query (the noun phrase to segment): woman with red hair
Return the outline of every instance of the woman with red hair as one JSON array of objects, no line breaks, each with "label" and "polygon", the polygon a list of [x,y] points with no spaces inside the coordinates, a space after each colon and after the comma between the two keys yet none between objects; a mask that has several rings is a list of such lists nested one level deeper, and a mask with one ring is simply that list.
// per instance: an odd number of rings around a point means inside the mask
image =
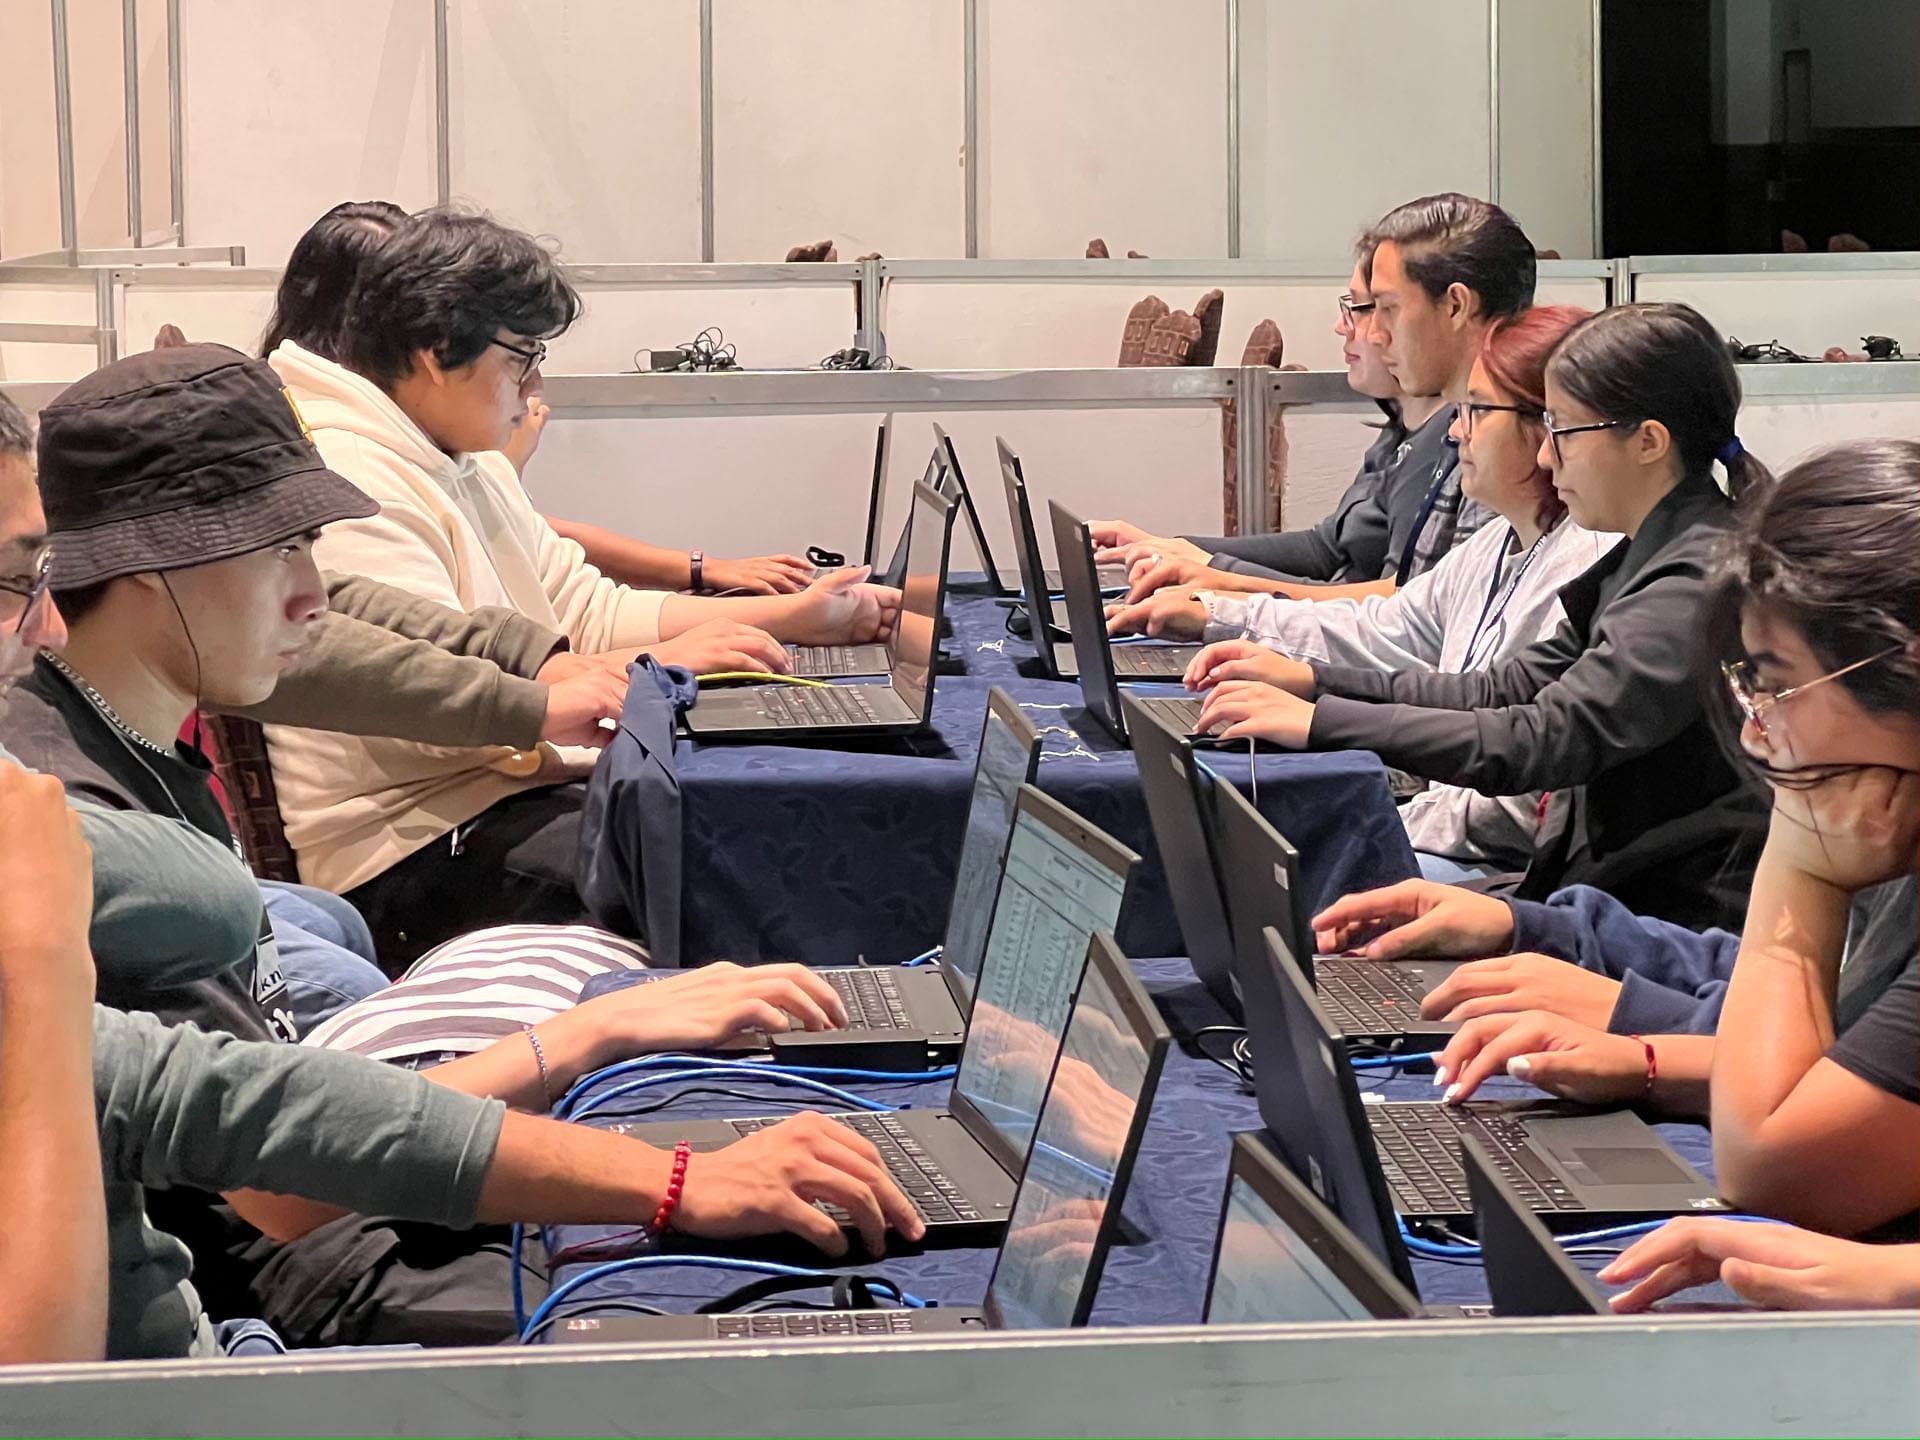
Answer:
[{"label": "woman with red hair", "polygon": [[[1280,686],[1309,679],[1315,663],[1396,671],[1418,669],[1462,673],[1505,659],[1552,633],[1564,617],[1557,593],[1563,585],[1592,566],[1620,537],[1583,529],[1569,520],[1538,455],[1542,441],[1546,360],[1560,340],[1587,312],[1573,306],[1533,307],[1488,332],[1451,432],[1459,446],[1463,491],[1501,516],[1391,596],[1312,602],[1222,592],[1205,596],[1210,635],[1226,631],[1245,636],[1209,646],[1194,661],[1186,680],[1196,691],[1229,680],[1257,680]],[[1535,850],[1538,795],[1490,797],[1460,785],[1435,784],[1412,798],[1401,811],[1425,876],[1451,881],[1526,867]]]}]

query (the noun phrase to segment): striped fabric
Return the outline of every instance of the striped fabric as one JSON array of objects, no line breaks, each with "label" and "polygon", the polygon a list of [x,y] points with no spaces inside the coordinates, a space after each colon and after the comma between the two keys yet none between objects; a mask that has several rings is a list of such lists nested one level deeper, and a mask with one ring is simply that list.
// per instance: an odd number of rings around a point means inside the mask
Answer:
[{"label": "striped fabric", "polygon": [[640,944],[590,926],[510,925],[480,930],[449,941],[420,958],[396,983],[340,1011],[305,1037],[300,1043],[402,1064],[472,1053],[573,1007],[588,979],[608,971],[646,968],[649,956]]}]

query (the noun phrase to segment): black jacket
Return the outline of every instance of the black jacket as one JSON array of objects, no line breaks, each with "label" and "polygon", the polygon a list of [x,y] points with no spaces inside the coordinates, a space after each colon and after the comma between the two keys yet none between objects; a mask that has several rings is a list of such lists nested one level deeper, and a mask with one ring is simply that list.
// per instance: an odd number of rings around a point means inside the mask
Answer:
[{"label": "black jacket", "polygon": [[1329,666],[1314,667],[1320,693],[1310,738],[1312,749],[1372,748],[1391,766],[1495,795],[1551,790],[1558,800],[1519,893],[1539,899],[1561,884],[1586,883],[1607,891],[1641,912],[1691,926],[1740,924],[1766,821],[1766,806],[1726,760],[1703,710],[1715,657],[1707,653],[1699,614],[1714,553],[1731,520],[1731,506],[1710,478],[1685,480],[1656,507],[1632,541],[1624,542],[1560,592],[1567,619],[1555,634],[1505,663],[1470,673],[1379,672]]}]

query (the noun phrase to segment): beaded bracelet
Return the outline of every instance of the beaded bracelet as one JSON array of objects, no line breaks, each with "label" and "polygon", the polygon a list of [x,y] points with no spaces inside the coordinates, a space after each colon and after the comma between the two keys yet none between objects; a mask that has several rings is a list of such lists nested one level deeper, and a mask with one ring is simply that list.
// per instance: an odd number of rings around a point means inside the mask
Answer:
[{"label": "beaded bracelet", "polygon": [[650,1226],[650,1230],[657,1237],[665,1233],[678,1206],[684,1189],[687,1170],[691,1152],[690,1143],[683,1140],[676,1143],[673,1168],[667,1190]]},{"label": "beaded bracelet", "polygon": [[539,1070],[543,1092],[549,1111],[555,1103],[548,1064],[541,1044],[533,1025],[523,1023],[521,1027],[527,1038],[534,1054]]}]

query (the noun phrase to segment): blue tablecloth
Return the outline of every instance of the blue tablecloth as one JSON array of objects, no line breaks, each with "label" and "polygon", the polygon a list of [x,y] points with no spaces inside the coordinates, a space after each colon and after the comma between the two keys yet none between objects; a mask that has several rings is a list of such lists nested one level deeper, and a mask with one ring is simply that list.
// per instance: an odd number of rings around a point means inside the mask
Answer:
[{"label": "blue tablecloth", "polygon": [[[1029,678],[1037,666],[1032,645],[1006,631],[1006,610],[976,588],[948,601],[954,635],[945,642],[946,665],[936,684],[933,728],[918,736],[861,745],[679,744],[675,759],[682,787],[684,841],[683,954],[686,964],[721,958],[843,964],[861,955],[883,962],[905,959],[940,941],[988,690],[1001,683],[1045,728],[1040,787],[1147,858],[1118,936],[1128,954],[1179,953],[1180,941],[1153,846],[1133,760],[1084,709],[1078,685]],[[1259,806],[1300,850],[1310,904],[1412,875],[1415,865],[1378,759],[1368,751],[1321,755],[1263,755],[1257,760]],[[1246,788],[1251,764],[1246,756],[1224,751],[1209,758],[1221,775]]]},{"label": "blue tablecloth", "polygon": [[[1121,1243],[1110,1253],[1091,1322],[1097,1324],[1197,1323],[1202,1315],[1233,1131],[1261,1128],[1256,1103],[1226,1071],[1199,1056],[1191,1036],[1202,1026],[1229,1023],[1226,1015],[1195,979],[1184,959],[1135,961],[1175,1035],[1126,1199]],[[938,1250],[837,1267],[856,1273],[883,1273],[914,1295],[948,1304],[978,1305],[990,1275],[995,1251],[984,1248]],[[623,1298],[686,1312],[752,1277],[701,1270],[664,1268],[609,1278],[583,1288],[580,1298]],[[1478,1266],[1417,1259],[1413,1265],[1422,1300],[1432,1304],[1486,1303],[1484,1276]],[[772,1114],[805,1107],[794,1089],[761,1083],[747,1088],[769,1097],[764,1110],[748,1101],[692,1095],[649,1117]],[[867,1083],[851,1088],[898,1105],[944,1105],[950,1082]],[[1684,1157],[1710,1175],[1710,1140],[1703,1127],[1669,1124],[1660,1128]],[[611,1227],[568,1226],[548,1233],[549,1250],[600,1242],[620,1233]],[[1361,1085],[1398,1098],[1432,1099],[1429,1078],[1363,1079]],[[554,1274],[556,1284],[583,1272],[584,1265],[562,1265]],[[640,1093],[650,1104],[667,1086]],[[1535,1093],[1502,1081],[1515,1094]],[[588,1124],[619,1118],[591,1116]],[[1605,1261],[1582,1260],[1593,1269]]]}]

